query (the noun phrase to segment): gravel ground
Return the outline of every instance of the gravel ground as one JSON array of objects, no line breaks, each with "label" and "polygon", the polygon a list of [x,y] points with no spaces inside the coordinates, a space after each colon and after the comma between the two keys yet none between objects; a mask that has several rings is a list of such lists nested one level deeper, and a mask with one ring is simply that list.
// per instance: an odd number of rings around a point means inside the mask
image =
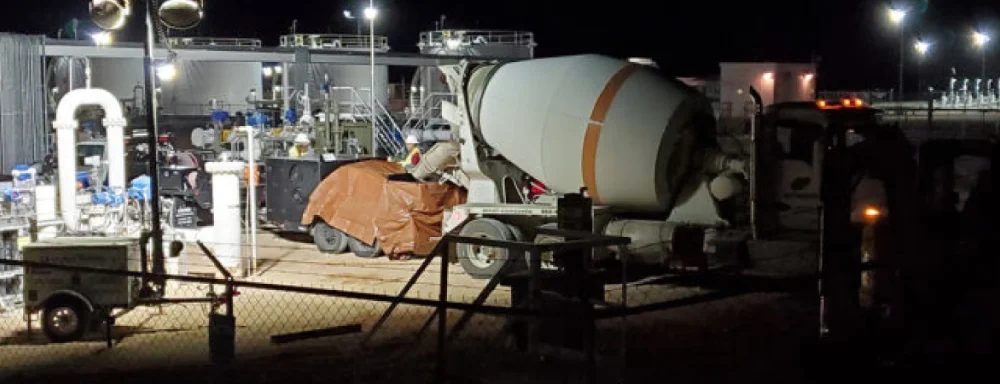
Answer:
[{"label": "gravel ground", "polygon": [[[387,307],[386,303],[243,288],[235,301],[236,331],[236,360],[228,366],[214,366],[209,362],[207,304],[185,304],[136,308],[118,318],[112,336],[116,344],[109,350],[101,333],[94,333],[87,341],[60,345],[49,345],[38,330],[28,333],[19,313],[0,313],[0,382],[57,382],[64,380],[87,382],[230,382],[329,382],[336,379],[357,382],[425,382],[434,376],[436,325],[432,325],[417,343],[416,336],[433,309],[402,305],[370,343],[362,347],[364,332],[279,345],[270,342],[271,335],[356,324],[367,332]],[[599,321],[597,332],[599,355],[597,362],[599,383],[662,381],[681,382],[756,381],[801,382],[803,377],[801,352],[814,330],[815,311],[811,302],[784,294],[754,294],[631,317]],[[259,241],[260,274],[247,280],[393,295],[398,292],[423,260],[394,261],[321,254],[311,245],[263,233]],[[493,383],[580,382],[586,365],[578,356],[548,353],[545,359],[521,354],[497,336],[505,322],[500,318],[477,315],[449,346],[449,370],[452,381]],[[655,275],[629,285],[629,304],[661,302],[708,292],[701,289],[656,283]],[[471,302],[485,283],[466,277],[459,266],[449,268],[449,296],[452,301]],[[435,261],[408,296],[437,299],[440,268]],[[170,284],[171,297],[205,297],[209,288],[203,284]],[[191,251],[188,271],[205,273],[211,271],[210,262]],[[510,290],[502,286],[488,298],[492,305],[510,305]],[[606,301],[620,303],[621,285],[607,285]],[[454,324],[461,312],[449,311],[449,323]]]}]

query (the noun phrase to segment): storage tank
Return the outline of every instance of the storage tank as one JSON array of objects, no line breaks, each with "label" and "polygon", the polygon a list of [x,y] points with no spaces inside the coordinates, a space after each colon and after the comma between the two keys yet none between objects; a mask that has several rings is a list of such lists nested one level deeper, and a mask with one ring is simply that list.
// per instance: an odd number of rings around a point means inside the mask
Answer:
[{"label": "storage tank", "polygon": [[105,58],[92,58],[91,63],[91,79],[93,87],[107,90],[120,100],[130,100],[138,97],[141,101],[144,96],[142,88],[144,84],[143,59]]},{"label": "storage tank", "polygon": [[[534,58],[534,50],[537,45],[532,32],[503,30],[435,30],[420,33],[418,47],[421,54],[428,55],[435,55],[501,59],[506,60],[526,60]],[[437,67],[424,67],[418,69],[411,86],[411,92],[418,95],[416,99],[422,101],[432,94],[451,93],[443,75]]]},{"label": "storage tank", "polygon": [[[263,64],[256,62],[220,62],[179,60],[174,63],[176,71],[176,77],[170,80],[157,79],[157,84],[161,91],[159,99],[163,114],[190,115],[204,115],[210,112],[209,101],[215,98],[222,108],[232,111],[246,111],[246,101],[251,89],[256,90],[259,98],[262,91]],[[128,101],[137,96],[141,101],[143,97],[144,76],[143,59],[105,58],[91,59],[92,85],[97,88],[106,89],[121,100]],[[171,38],[170,43],[173,47],[180,48],[242,50],[251,50],[261,47],[261,40],[255,39],[194,37],[192,38]]]},{"label": "storage tank", "polygon": [[[303,78],[296,78],[295,73],[301,73],[293,69],[291,84],[297,89],[302,89],[302,82],[322,83],[327,77],[335,87],[352,87],[367,105],[369,94],[367,90],[371,87],[371,65],[353,65],[319,64],[314,63],[309,65],[309,70]],[[314,34],[296,34],[281,36],[281,46],[285,48],[307,48],[314,51],[319,50],[334,53],[347,53],[366,56],[370,53],[370,35]],[[389,96],[389,83],[388,67],[383,65],[375,66],[375,97],[378,102],[387,107]],[[375,42],[374,46],[376,54],[384,54],[390,50],[387,38],[383,36],[375,36]],[[337,96],[343,102],[347,102],[350,95],[346,92],[339,92]],[[314,100],[319,100],[318,94],[313,93]],[[310,92],[318,92],[318,88],[314,87]]]},{"label": "storage tank", "polygon": [[215,62],[193,61],[176,61],[176,77],[171,80],[161,80],[158,84],[162,92],[159,98],[163,113],[181,115],[201,115],[210,113],[212,100],[216,100],[223,109],[230,111],[245,111],[247,107],[246,99],[250,96],[251,90],[255,90],[258,98],[262,97],[263,71],[261,62]]},{"label": "storage tank", "polygon": [[703,149],[716,148],[715,123],[708,101],[691,88],[650,68],[599,55],[582,55],[482,66],[469,79],[468,95],[472,117],[484,140],[512,163],[559,193],[574,193],[584,186],[597,203],[636,212],[668,212],[688,171],[698,165],[695,161]]}]

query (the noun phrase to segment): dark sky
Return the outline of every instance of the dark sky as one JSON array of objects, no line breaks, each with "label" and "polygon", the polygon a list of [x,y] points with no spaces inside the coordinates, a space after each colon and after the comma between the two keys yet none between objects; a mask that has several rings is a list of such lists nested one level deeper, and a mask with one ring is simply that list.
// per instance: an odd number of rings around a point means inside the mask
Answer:
[{"label": "dark sky", "polygon": [[[868,0],[780,1],[713,0],[613,1],[518,0],[496,1],[427,0],[383,0],[375,2],[382,11],[376,27],[377,34],[387,34],[395,51],[415,51],[419,31],[431,29],[441,14],[446,15],[448,28],[522,29],[536,32],[539,56],[585,53],[600,53],[619,57],[646,56],[655,58],[666,72],[679,75],[716,74],[719,61],[808,61],[814,54],[822,59],[819,80],[821,89],[890,87],[897,82],[899,34],[886,20],[887,1]],[[969,36],[975,27],[996,31],[997,36],[987,58],[991,76],[1000,76],[1000,0],[910,0],[913,11],[907,21],[907,82],[912,85],[917,72],[911,43],[917,33],[935,44],[921,68],[925,82],[940,83],[955,66],[961,75],[976,77],[980,70],[980,53],[971,47]],[[223,37],[258,37],[268,45],[276,45],[278,38],[298,18],[301,33],[353,32],[356,24],[342,17],[342,10],[352,8],[359,12],[368,2],[355,0],[207,0],[207,17],[195,34]],[[86,0],[22,0],[16,5],[7,4],[0,18],[0,30],[53,35],[72,16],[87,20]],[[141,23],[133,22],[126,39],[139,41]]]}]

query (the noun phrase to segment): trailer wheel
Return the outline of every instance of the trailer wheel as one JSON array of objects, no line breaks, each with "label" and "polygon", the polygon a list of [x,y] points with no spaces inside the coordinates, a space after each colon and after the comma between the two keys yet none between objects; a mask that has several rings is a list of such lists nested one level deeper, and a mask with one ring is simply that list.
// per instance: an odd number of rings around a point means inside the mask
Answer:
[{"label": "trailer wheel", "polygon": [[[467,274],[476,279],[489,279],[498,273],[508,258],[508,249],[467,244],[457,244],[457,251],[459,262]],[[480,218],[471,221],[464,226],[460,232],[461,236],[482,238],[486,239],[510,241],[517,240],[517,236],[508,225],[494,219]]]},{"label": "trailer wheel", "polygon": [[41,321],[41,325],[44,332],[50,341],[57,343],[63,343],[77,341],[81,339],[87,327],[90,317],[86,305],[78,299],[66,297],[50,299],[44,306]]},{"label": "trailer wheel", "polygon": [[341,231],[328,225],[324,222],[320,221],[314,225],[312,234],[314,242],[320,251],[326,253],[337,254],[345,252],[348,247],[348,236]]},{"label": "trailer wheel", "polygon": [[350,249],[356,256],[364,258],[374,258],[379,257],[382,253],[378,239],[375,240],[374,244],[370,245],[366,244],[360,240],[350,237],[347,242]]}]

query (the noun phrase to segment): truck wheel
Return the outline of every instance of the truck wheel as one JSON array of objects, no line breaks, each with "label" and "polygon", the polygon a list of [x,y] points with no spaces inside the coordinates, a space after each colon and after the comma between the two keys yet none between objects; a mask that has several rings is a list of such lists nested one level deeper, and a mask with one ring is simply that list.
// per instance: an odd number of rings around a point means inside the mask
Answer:
[{"label": "truck wheel", "polygon": [[63,343],[77,341],[81,339],[86,329],[90,317],[86,305],[77,299],[67,298],[55,298],[46,303],[42,313],[41,324],[44,332],[50,341],[57,343]]},{"label": "truck wheel", "polygon": [[[476,279],[489,279],[499,272],[508,258],[508,250],[503,248],[490,247],[471,244],[457,244],[457,252],[460,263],[467,274]],[[513,241],[517,239],[510,226],[494,219],[480,218],[471,221],[464,226],[460,232],[461,236],[481,238],[495,240]]]},{"label": "truck wheel", "polygon": [[350,237],[348,241],[348,246],[352,252],[356,256],[364,258],[376,258],[382,254],[378,239],[376,239],[373,245],[368,245],[356,238]]},{"label": "truck wheel", "polygon": [[313,230],[313,240],[319,250],[325,253],[337,254],[345,252],[348,247],[348,236],[341,231],[321,221],[314,225]]}]

